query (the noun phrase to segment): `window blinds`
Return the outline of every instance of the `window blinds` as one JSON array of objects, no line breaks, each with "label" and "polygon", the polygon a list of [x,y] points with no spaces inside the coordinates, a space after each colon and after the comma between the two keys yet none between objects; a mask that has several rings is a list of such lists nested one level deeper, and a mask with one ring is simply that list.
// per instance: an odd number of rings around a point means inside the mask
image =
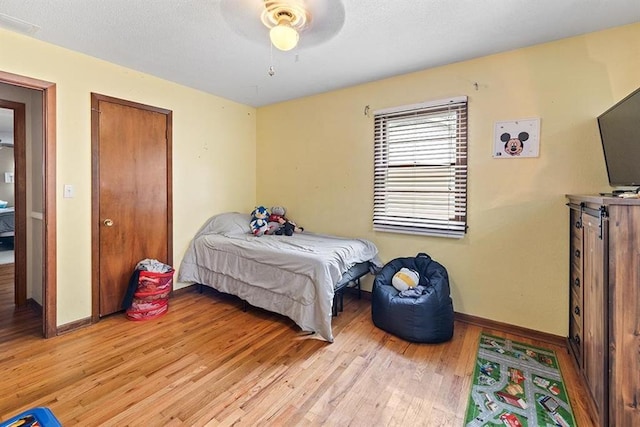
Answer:
[{"label": "window blinds", "polygon": [[375,230],[462,238],[466,231],[467,173],[467,97],[459,97],[452,99],[374,112],[374,210],[373,221]]}]

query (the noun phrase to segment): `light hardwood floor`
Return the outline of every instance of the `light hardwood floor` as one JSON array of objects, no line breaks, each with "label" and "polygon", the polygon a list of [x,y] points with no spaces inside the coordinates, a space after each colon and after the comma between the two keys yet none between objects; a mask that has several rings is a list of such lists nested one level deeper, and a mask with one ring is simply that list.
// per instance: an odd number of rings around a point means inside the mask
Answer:
[{"label": "light hardwood floor", "polygon": [[[144,322],[130,322],[121,314],[108,317],[94,325],[47,340],[41,338],[41,320],[29,309],[13,310],[7,285],[7,273],[0,271],[0,419],[4,420],[30,407],[47,405],[64,425],[99,426],[265,425],[284,426],[304,425],[369,426],[460,426],[463,422],[479,336],[482,328],[457,321],[453,340],[437,345],[411,344],[377,329],[371,322],[369,301],[346,295],[344,311],[333,321],[335,342],[331,344],[299,336],[297,327],[286,318],[251,307],[245,313],[239,300],[207,291],[203,294],[188,291],[171,299],[169,313],[162,318]],[[565,348],[555,347],[565,380],[568,385],[574,411],[580,426],[592,425],[584,398],[585,392]],[[539,345],[550,346],[524,337],[510,336],[515,339]],[[501,331],[486,331],[505,337]]]}]

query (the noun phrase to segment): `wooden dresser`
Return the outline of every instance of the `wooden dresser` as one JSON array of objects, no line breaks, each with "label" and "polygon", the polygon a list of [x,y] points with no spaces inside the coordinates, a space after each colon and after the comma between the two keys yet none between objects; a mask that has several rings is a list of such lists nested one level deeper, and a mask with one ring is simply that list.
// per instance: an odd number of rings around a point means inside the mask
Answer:
[{"label": "wooden dresser", "polygon": [[600,426],[640,426],[640,199],[628,199],[613,197],[569,195],[570,219],[570,270],[569,283],[570,293],[569,346],[584,377],[598,412]]}]

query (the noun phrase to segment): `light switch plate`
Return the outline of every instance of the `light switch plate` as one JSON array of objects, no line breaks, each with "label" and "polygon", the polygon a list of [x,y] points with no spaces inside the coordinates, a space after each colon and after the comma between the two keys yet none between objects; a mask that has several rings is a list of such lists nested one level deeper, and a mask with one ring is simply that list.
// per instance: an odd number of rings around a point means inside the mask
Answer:
[{"label": "light switch plate", "polygon": [[73,198],[74,196],[74,186],[69,184],[65,184],[64,186],[64,190],[63,197],[66,198]]}]

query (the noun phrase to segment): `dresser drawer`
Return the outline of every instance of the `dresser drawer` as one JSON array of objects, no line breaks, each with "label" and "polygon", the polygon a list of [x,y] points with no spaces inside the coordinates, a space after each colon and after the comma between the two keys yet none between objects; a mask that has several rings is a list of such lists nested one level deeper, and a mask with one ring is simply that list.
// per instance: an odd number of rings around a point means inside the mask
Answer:
[{"label": "dresser drawer", "polygon": [[582,367],[583,349],[582,351],[583,311],[582,296],[581,287],[572,286],[570,293],[570,313],[569,336],[569,341],[578,365]]},{"label": "dresser drawer", "polygon": [[579,273],[582,271],[583,247],[581,235],[580,238],[572,235],[570,246],[570,250],[571,270]]},{"label": "dresser drawer", "polygon": [[580,269],[576,268],[571,268],[569,282],[570,289],[571,289],[577,292],[581,295],[582,293],[582,281],[583,283],[582,273]]},{"label": "dresser drawer", "polygon": [[581,269],[582,261],[583,237],[582,216],[580,212],[572,210],[571,212],[570,227],[570,251],[572,263]]},{"label": "dresser drawer", "polygon": [[582,325],[583,321],[582,322],[583,310],[583,306],[576,301],[572,301],[571,310],[571,317],[574,322],[578,325]]},{"label": "dresser drawer", "polygon": [[[581,314],[583,303],[582,294],[580,291],[580,289],[572,288],[570,294],[570,306],[573,314],[582,319],[582,312]],[[575,308],[578,307],[578,310]]]},{"label": "dresser drawer", "polygon": [[568,339],[569,345],[578,365],[581,370],[584,364],[583,337],[583,257],[583,235],[584,231],[582,221],[582,211],[577,209],[572,208],[570,211],[569,256],[569,300],[569,330]]},{"label": "dresser drawer", "polygon": [[572,236],[581,237],[582,235],[582,215],[580,211],[575,210],[571,210],[570,215],[570,227]]},{"label": "dresser drawer", "polygon": [[581,369],[583,365],[583,361],[582,359],[583,355],[582,342],[582,329],[575,320],[575,319],[572,315],[570,323],[569,338],[569,342],[577,363]]},{"label": "dresser drawer", "polygon": [[569,281],[570,294],[572,301],[572,305],[575,300],[578,304],[582,305],[583,297],[582,276],[581,272],[577,271],[578,270],[571,269]]}]

